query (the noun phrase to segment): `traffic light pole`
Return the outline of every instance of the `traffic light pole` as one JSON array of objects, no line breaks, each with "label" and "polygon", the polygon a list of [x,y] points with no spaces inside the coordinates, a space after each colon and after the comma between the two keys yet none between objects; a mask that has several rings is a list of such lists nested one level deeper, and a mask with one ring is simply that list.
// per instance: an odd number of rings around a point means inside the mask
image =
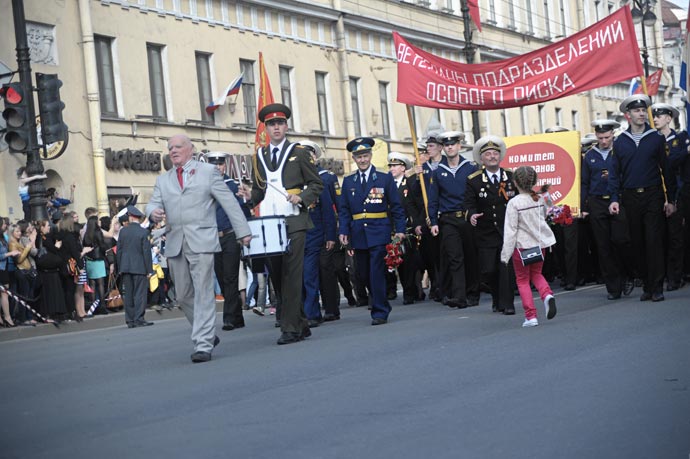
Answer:
[{"label": "traffic light pole", "polygon": [[[26,172],[29,177],[44,174],[44,170],[40,156],[37,138],[36,120],[33,95],[32,77],[30,63],[30,55],[26,33],[26,25],[23,0],[12,0],[18,70],[22,87],[27,98],[27,115],[29,126],[29,135],[27,141],[27,152]],[[32,220],[44,220],[48,218],[46,205],[47,201],[44,179],[38,179],[29,182],[29,188],[31,215]]]}]

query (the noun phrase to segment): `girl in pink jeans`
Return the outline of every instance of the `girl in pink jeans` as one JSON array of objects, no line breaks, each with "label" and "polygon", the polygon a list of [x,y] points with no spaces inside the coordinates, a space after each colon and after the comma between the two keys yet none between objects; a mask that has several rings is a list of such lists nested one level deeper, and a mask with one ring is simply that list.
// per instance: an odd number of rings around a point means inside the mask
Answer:
[{"label": "girl in pink jeans", "polygon": [[544,303],[547,319],[552,319],[556,314],[556,302],[549,285],[542,274],[543,261],[538,262],[527,265],[523,265],[520,255],[521,250],[537,246],[541,248],[543,258],[545,248],[552,246],[556,243],[555,236],[545,220],[547,208],[544,198],[538,195],[533,189],[537,182],[537,173],[532,167],[522,166],[513,171],[513,180],[520,193],[509,201],[507,206],[504,227],[503,247],[501,253],[501,261],[507,264],[512,256],[517,285],[525,312],[525,321],[522,327],[533,327],[538,325],[537,314],[531,289],[530,282],[534,285]]}]

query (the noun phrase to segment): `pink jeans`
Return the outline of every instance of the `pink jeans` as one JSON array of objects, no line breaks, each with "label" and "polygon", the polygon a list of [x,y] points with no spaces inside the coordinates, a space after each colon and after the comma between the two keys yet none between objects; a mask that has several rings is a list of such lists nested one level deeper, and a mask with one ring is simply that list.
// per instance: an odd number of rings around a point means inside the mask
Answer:
[{"label": "pink jeans", "polygon": [[[552,294],[552,290],[542,274],[542,270],[543,262],[534,263],[526,266],[523,266],[518,249],[515,249],[512,257],[517,287],[520,295],[525,312],[525,316],[528,320],[537,317],[537,313],[534,303],[530,282],[535,286],[539,293],[542,300],[547,296]],[[542,249],[542,256],[544,256],[544,249]]]}]

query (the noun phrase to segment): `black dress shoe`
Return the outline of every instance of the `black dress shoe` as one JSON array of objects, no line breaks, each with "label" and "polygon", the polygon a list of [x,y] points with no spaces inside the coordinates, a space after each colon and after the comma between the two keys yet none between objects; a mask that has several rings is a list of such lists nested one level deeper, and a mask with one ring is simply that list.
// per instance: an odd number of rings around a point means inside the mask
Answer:
[{"label": "black dress shoe", "polygon": [[348,299],[347,297],[348,305],[349,306],[357,306],[357,300],[353,297],[349,297]]},{"label": "black dress shoe", "polygon": [[512,308],[506,308],[503,310],[503,314],[506,315],[515,315],[516,313],[516,311],[514,307]]},{"label": "black dress shoe", "polygon": [[467,300],[467,306],[471,307],[476,306],[479,304],[479,298],[477,297],[468,297]]},{"label": "black dress shoe", "polygon": [[621,293],[616,294],[612,293],[610,293],[607,295],[607,299],[610,300],[616,300],[621,298]]},{"label": "black dress shoe", "polygon": [[328,322],[331,321],[339,320],[340,319],[340,315],[338,314],[328,314],[328,313],[324,315],[324,321]]},{"label": "black dress shoe", "polygon": [[276,320],[275,324],[274,325],[275,328],[280,328],[281,326],[280,321]]},{"label": "black dress shoe", "polygon": [[191,356],[191,359],[193,363],[201,363],[210,361],[212,357],[210,352],[196,351],[198,352],[194,352]]},{"label": "black dress shoe", "polygon": [[564,287],[564,290],[569,291],[573,291],[577,288],[576,287],[574,284],[570,283]]},{"label": "black dress shoe", "polygon": [[387,319],[379,318],[373,318],[371,324],[373,326],[385,324],[387,323]]},{"label": "black dress shoe", "polygon": [[448,298],[445,303],[448,307],[453,308],[457,308],[462,309],[467,308],[468,305],[467,302],[460,302],[462,301],[456,298]]},{"label": "black dress shoe", "polygon": [[225,324],[222,326],[222,330],[227,331],[233,330],[235,327],[234,325],[230,324]]},{"label": "black dress shoe", "polygon": [[652,298],[651,298],[653,302],[657,302],[664,301],[665,298],[664,297],[663,293],[662,293],[657,292],[652,294]]},{"label": "black dress shoe", "polygon": [[652,299],[652,293],[648,292],[643,292],[643,293],[640,297],[640,301],[648,301]]},{"label": "black dress shoe", "polygon": [[154,325],[154,322],[152,322],[143,320],[141,321],[136,322],[137,326],[141,327],[146,326],[150,326]]},{"label": "black dress shoe", "polygon": [[292,332],[283,332],[277,341],[277,345],[282,345],[294,343],[301,341],[303,339],[301,334]]},{"label": "black dress shoe", "polygon": [[404,298],[403,301],[403,305],[415,304],[413,303],[415,302],[414,298]]},{"label": "black dress shoe", "polygon": [[301,339],[304,339],[310,337],[312,334],[310,327],[306,327],[302,330]]},{"label": "black dress shoe", "polygon": [[310,328],[314,328],[319,326],[323,321],[323,319],[309,319],[308,322],[308,327]]},{"label": "black dress shoe", "polygon": [[220,338],[216,335],[215,337],[214,335],[214,339],[213,346],[214,348],[217,347],[217,346],[220,342]]},{"label": "black dress shoe", "polygon": [[393,300],[397,298],[397,293],[395,292],[391,292],[387,293],[387,299],[389,300]]},{"label": "black dress shoe", "polygon": [[367,306],[369,305],[368,299],[359,299],[361,300],[357,300],[357,305],[358,307]]},{"label": "black dress shoe", "polygon": [[680,282],[668,282],[666,290],[669,291],[674,291],[679,289],[680,287]]}]

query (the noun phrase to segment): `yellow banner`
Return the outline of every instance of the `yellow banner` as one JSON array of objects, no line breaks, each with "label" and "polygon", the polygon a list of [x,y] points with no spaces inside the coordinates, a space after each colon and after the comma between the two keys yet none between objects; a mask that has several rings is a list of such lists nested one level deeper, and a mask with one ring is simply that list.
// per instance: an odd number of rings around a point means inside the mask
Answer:
[{"label": "yellow banner", "polygon": [[504,138],[507,148],[506,156],[501,163],[501,167],[513,170],[520,166],[532,166],[538,173],[538,188],[545,184],[551,185],[549,191],[554,204],[562,205],[568,204],[574,217],[579,214],[580,194],[580,178],[581,156],[580,133],[576,130],[556,133],[509,137]]}]

